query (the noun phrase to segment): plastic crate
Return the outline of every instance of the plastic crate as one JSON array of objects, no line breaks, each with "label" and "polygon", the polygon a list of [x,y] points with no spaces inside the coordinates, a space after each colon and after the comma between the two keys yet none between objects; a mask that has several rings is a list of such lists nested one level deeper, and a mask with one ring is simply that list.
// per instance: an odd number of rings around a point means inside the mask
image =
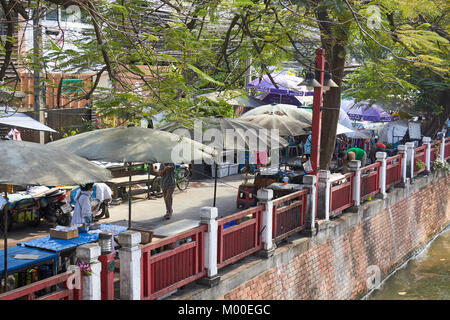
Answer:
[{"label": "plastic crate", "polygon": [[[217,164],[217,177],[220,178],[227,176],[228,176],[228,171],[229,165],[224,163],[222,164],[218,163],[220,164]],[[211,168],[211,175],[214,179],[215,177],[215,165],[212,165]]]},{"label": "plastic crate", "polygon": [[238,174],[239,168],[239,164],[229,164],[229,175],[233,175]]}]

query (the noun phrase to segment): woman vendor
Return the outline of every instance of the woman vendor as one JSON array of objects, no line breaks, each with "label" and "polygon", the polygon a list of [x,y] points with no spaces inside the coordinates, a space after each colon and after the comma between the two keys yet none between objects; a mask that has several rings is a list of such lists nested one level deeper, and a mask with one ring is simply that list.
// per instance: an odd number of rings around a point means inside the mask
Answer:
[{"label": "woman vendor", "polygon": [[75,203],[74,212],[71,221],[70,225],[82,224],[86,223],[90,223],[93,221],[92,214],[91,201],[91,197],[93,189],[93,182],[88,184],[83,184],[79,186],[81,191],[75,198]]}]

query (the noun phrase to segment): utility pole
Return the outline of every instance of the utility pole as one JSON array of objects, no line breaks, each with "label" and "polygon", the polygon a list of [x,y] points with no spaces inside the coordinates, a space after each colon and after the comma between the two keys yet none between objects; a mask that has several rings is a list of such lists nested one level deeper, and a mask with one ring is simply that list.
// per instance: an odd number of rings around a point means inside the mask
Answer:
[{"label": "utility pole", "polygon": [[[34,12],[33,17],[33,56],[34,88],[34,103],[35,119],[43,124],[45,121],[44,112],[45,106],[45,102],[43,98],[43,94],[45,91],[41,88],[42,70],[41,62],[42,52],[42,35],[41,20],[40,15],[41,11],[38,7]],[[39,131],[40,137],[40,143],[43,144],[45,143],[44,139],[45,137],[43,131]]]}]

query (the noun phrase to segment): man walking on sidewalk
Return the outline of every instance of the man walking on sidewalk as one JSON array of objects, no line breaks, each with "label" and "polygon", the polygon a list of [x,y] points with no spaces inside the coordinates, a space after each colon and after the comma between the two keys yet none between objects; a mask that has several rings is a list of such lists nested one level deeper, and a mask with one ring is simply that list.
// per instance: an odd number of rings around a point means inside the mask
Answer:
[{"label": "man walking on sidewalk", "polygon": [[166,209],[166,213],[164,216],[165,219],[170,219],[173,213],[172,205],[173,199],[173,194],[175,186],[175,173],[173,164],[164,163],[158,173],[161,177],[161,190],[162,188]]}]

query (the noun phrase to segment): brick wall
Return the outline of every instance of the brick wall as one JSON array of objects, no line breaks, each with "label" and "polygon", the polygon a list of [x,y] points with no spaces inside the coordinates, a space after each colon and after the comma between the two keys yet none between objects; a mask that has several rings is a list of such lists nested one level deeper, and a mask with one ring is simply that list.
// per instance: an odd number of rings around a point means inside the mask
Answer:
[{"label": "brick wall", "polygon": [[[367,266],[377,265],[381,271],[381,277],[385,278],[392,270],[411,256],[414,251],[424,246],[434,235],[445,227],[450,221],[449,187],[450,177],[447,175],[436,179],[402,199],[395,198],[387,201],[388,205],[378,212],[364,214],[359,223],[338,235],[316,245],[311,245],[309,249],[279,265],[271,268],[223,295],[221,299],[351,299],[362,297],[367,292]],[[369,203],[356,214],[366,211]],[[337,219],[344,220],[345,213],[342,218]]]},{"label": "brick wall", "polygon": [[272,300],[313,299],[356,299],[364,297],[369,291],[367,280],[373,273],[368,271],[378,268],[382,280],[422,248],[438,233],[450,225],[450,175],[439,171],[415,178],[412,184],[408,182],[404,188],[393,188],[386,198],[365,202],[355,210],[346,212],[329,221],[318,220],[317,232],[311,236],[295,234],[278,245],[273,255],[267,258],[254,254],[219,270],[220,282],[215,286],[208,288],[200,284],[190,283],[167,299],[186,300],[213,300],[217,299],[232,300],[241,300],[268,299]]}]

